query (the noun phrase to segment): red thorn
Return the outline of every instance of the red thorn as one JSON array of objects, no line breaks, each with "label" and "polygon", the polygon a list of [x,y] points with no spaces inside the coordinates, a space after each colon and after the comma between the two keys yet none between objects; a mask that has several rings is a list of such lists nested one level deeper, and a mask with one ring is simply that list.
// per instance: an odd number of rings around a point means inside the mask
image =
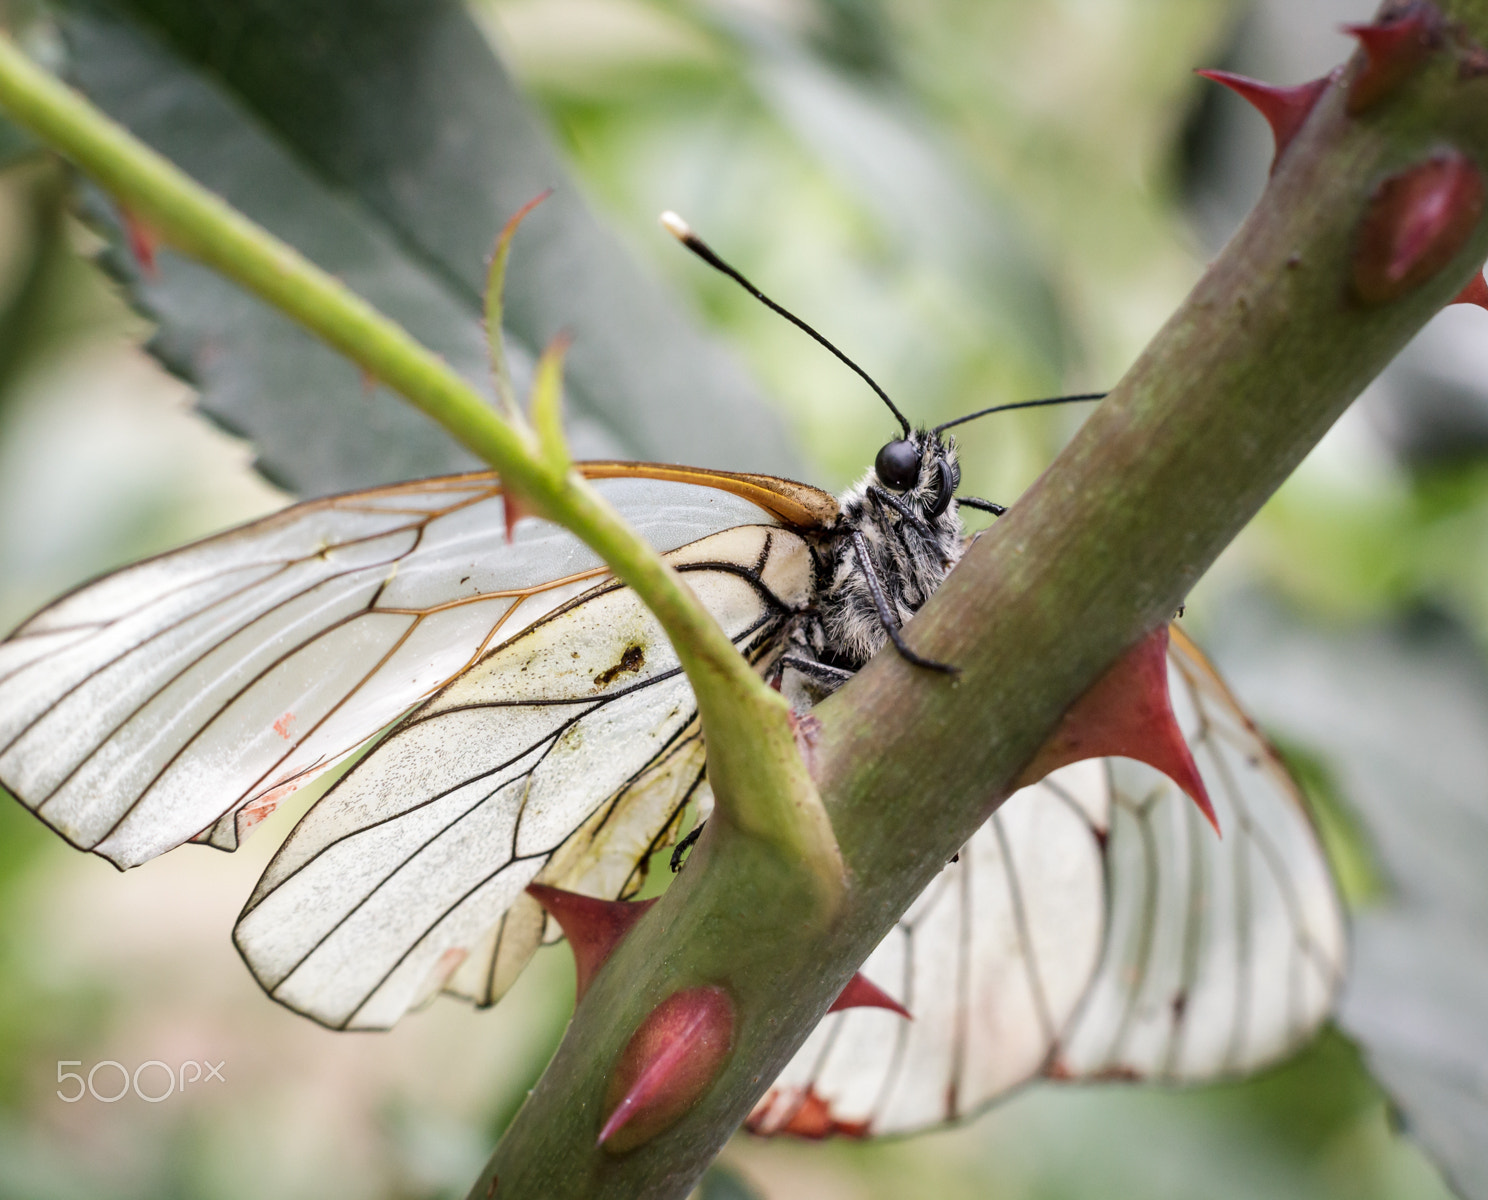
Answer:
[{"label": "red thorn", "polygon": [[827,1011],[831,1013],[857,1007],[874,1007],[886,1009],[912,1020],[911,1013],[896,1000],[857,971],[852,977]]},{"label": "red thorn", "polygon": [[733,1004],[724,988],[704,985],[674,993],[652,1011],[635,1032],[618,1060],[605,1098],[608,1113],[597,1143],[618,1154],[646,1142],[680,1118],[711,1086],[731,1050],[734,1019]]},{"label": "red thorn", "polygon": [[377,377],[369,370],[364,367],[359,370],[362,389],[364,396],[370,396],[375,392],[378,385]]},{"label": "red thorn", "polygon": [[161,241],[155,231],[126,208],[120,208],[127,243],[131,253],[145,278],[153,283],[160,278],[155,254]]},{"label": "red thorn", "polygon": [[747,1131],[758,1136],[772,1136],[784,1134],[811,1140],[821,1140],[833,1134],[862,1139],[868,1135],[869,1121],[840,1121],[833,1115],[829,1104],[809,1084],[803,1092],[793,1088],[780,1092],[772,1090],[750,1115],[745,1125]]},{"label": "red thorn", "polygon": [[1168,627],[1164,624],[1126,651],[1064,715],[1058,728],[1020,777],[1017,787],[1031,785],[1062,766],[1089,758],[1119,756],[1142,761],[1165,774],[1191,797],[1218,834],[1220,828],[1206,789],[1172,709],[1167,670]]},{"label": "red thorn", "polygon": [[1227,87],[1258,110],[1272,128],[1275,147],[1272,170],[1332,80],[1330,75],[1299,85],[1284,87],[1268,84],[1226,71],[1201,69],[1197,74]]},{"label": "red thorn", "polygon": [[1421,67],[1440,44],[1442,23],[1440,15],[1431,3],[1417,2],[1409,5],[1407,10],[1387,20],[1369,24],[1345,25],[1342,30],[1358,38],[1366,63],[1350,82],[1346,110],[1351,116],[1361,113],[1393,91]]},{"label": "red thorn", "polygon": [[503,505],[505,525],[505,538],[508,545],[513,541],[515,525],[524,517],[538,515],[508,486],[503,488]]},{"label": "red thorn", "polygon": [[573,951],[576,968],[576,1001],[582,998],[594,976],[637,921],[655,903],[654,899],[634,902],[602,900],[535,883],[526,889],[560,925]]},{"label": "red thorn", "polygon": [[1467,157],[1455,151],[1442,153],[1383,181],[1374,192],[1360,228],[1354,256],[1354,288],[1361,299],[1370,304],[1384,303],[1409,293],[1442,270],[1470,238],[1484,209],[1485,190],[1482,175]]},{"label": "red thorn", "polygon": [[1488,310],[1488,281],[1480,269],[1450,303],[1455,304],[1473,304]]}]

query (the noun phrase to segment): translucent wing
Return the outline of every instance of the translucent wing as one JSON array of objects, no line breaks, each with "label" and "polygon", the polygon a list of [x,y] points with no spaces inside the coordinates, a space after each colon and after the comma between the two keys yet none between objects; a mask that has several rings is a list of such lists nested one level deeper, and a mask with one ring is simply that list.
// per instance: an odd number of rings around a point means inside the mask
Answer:
[{"label": "translucent wing", "polygon": [[1009,799],[917,900],[863,967],[864,974],[911,1010],[912,1022],[880,1009],[854,1009],[825,1018],[749,1118],[756,1133],[868,1135],[905,1132],[956,1120],[1039,1074],[1058,1079],[1118,1078],[1189,1082],[1252,1070],[1297,1048],[1327,1015],[1342,974],[1344,926],[1327,864],[1295,783],[1190,641],[1174,628],[1169,663],[1174,707],[1219,815],[1225,838],[1217,840],[1190,800],[1162,776],[1127,760],[1098,760],[1069,766]]},{"label": "translucent wing", "polygon": [[1050,1074],[1060,1078],[1127,1077],[1187,1082],[1250,1071],[1296,1050],[1326,1017],[1343,975],[1345,952],[1344,923],[1333,880],[1298,788],[1275,753],[1192,643],[1175,627],[1170,644],[1170,684],[1176,713],[1219,814],[1224,838],[1217,841],[1196,811],[1168,781],[1123,761],[1113,764],[1117,780],[1107,860],[1112,885],[1104,960],[1078,1015],[1050,1064]]},{"label": "translucent wing", "polygon": [[[512,636],[593,584],[604,567],[568,533],[542,521],[522,521],[508,545],[501,496],[491,475],[475,474],[400,485],[311,502],[109,575],[53,603],[0,644],[0,782],[69,841],[127,868],[191,838],[229,849],[284,796],[348,753],[475,661],[486,648]],[[814,493],[797,485],[772,500],[768,480],[654,468],[644,477],[631,465],[596,464],[597,486],[662,550],[672,549],[734,525],[776,521],[775,505],[808,509]]]},{"label": "translucent wing", "polygon": [[[248,965],[276,1000],[336,1028],[384,1028],[441,986],[486,1003],[494,999],[536,946],[542,925],[522,890],[535,879],[593,895],[623,895],[640,860],[677,821],[703,770],[693,695],[661,628],[632,592],[607,582],[551,613],[502,644],[413,713],[304,817],[270,864],[240,918],[234,937]],[[785,620],[811,600],[814,573],[807,543],[787,530],[755,525],[731,528],[668,555],[746,656],[757,659],[774,648]]]}]

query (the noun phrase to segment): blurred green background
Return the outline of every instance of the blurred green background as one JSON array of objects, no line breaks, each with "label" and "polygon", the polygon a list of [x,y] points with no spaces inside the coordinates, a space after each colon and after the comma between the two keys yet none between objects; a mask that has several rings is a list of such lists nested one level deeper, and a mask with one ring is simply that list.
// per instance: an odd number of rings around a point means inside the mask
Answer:
[{"label": "blurred green background", "polygon": [[[587,196],[628,250],[734,348],[771,399],[809,480],[836,490],[856,478],[894,428],[872,397],[826,354],[677,248],[654,221],[674,208],[754,280],[857,357],[915,419],[943,420],[991,402],[1110,386],[1185,293],[1263,187],[1271,145],[1262,121],[1190,71],[1219,65],[1290,83],[1323,73],[1351,50],[1339,22],[1368,19],[1370,5],[1333,0],[849,0],[478,0],[472,12],[539,110]],[[241,901],[307,797],[231,857],[191,846],[125,875],[67,848],[15,803],[0,804],[0,1197],[428,1197],[461,1195],[562,1033],[573,991],[566,949],[549,949],[493,1013],[442,1000],[388,1034],[331,1034],[267,1001],[236,957],[228,935]],[[1468,973],[1432,1014],[1370,916],[1456,929],[1482,914],[1487,726],[1481,659],[1488,635],[1488,315],[1461,309],[1445,312],[1342,422],[1198,587],[1185,618],[1297,761],[1327,811],[1349,898],[1361,909],[1361,968],[1401,984],[1399,996],[1361,985],[1345,1010],[1410,1088],[1421,1061],[1462,1067],[1456,1086],[1488,1105],[1482,957],[1439,955]],[[0,615],[6,626],[88,575],[275,508],[287,498],[251,470],[252,450],[190,412],[190,392],[137,347],[150,328],[86,259],[99,240],[70,213],[62,170],[1,140],[0,245]],[[1348,1036],[1331,1030],[1295,1062],[1253,1081],[1189,1090],[1033,1087],[956,1131],[878,1145],[733,1143],[703,1194],[796,1198],[1323,1198],[1429,1200],[1449,1194],[1434,1166],[1394,1130],[1390,1107]],[[967,427],[961,440],[967,491],[1011,503],[1060,447],[1080,413],[1017,413]],[[222,1061],[224,1077],[152,1103],[58,1100],[57,1062]],[[1441,837],[1404,829],[1388,845],[1389,812],[1436,802]],[[1453,1166],[1466,1193],[1481,1196],[1469,1145]],[[1429,1102],[1410,1122],[1435,1130]],[[1460,888],[1423,882],[1458,871]]]}]

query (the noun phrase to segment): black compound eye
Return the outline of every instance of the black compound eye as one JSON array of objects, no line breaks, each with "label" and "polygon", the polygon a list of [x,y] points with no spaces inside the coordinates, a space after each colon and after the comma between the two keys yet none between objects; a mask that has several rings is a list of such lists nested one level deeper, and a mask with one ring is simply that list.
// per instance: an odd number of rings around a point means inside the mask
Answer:
[{"label": "black compound eye", "polygon": [[881,481],[889,487],[903,491],[911,489],[919,480],[921,461],[920,449],[907,439],[900,439],[888,443],[881,448],[875,460],[875,471]]}]

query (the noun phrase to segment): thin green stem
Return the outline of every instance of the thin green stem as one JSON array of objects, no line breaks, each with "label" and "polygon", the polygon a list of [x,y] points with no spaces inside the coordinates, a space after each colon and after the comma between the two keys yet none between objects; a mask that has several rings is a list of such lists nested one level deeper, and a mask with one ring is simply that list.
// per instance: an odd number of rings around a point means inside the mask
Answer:
[{"label": "thin green stem", "polygon": [[[794,748],[786,704],[754,672],[685,583],[582,477],[545,461],[532,430],[500,420],[483,398],[440,359],[332,276],[211,193],[29,59],[9,37],[0,33],[0,104],[14,120],[80,167],[168,245],[212,267],[292,318],[409,401],[499,472],[505,487],[586,542],[650,608],[672,641],[695,692],[711,755],[750,764],[749,769],[715,774],[714,791],[721,809],[735,825],[769,842],[821,882],[828,897],[840,886],[840,859],[823,808]],[[755,745],[772,746],[774,753],[754,755]]]}]

